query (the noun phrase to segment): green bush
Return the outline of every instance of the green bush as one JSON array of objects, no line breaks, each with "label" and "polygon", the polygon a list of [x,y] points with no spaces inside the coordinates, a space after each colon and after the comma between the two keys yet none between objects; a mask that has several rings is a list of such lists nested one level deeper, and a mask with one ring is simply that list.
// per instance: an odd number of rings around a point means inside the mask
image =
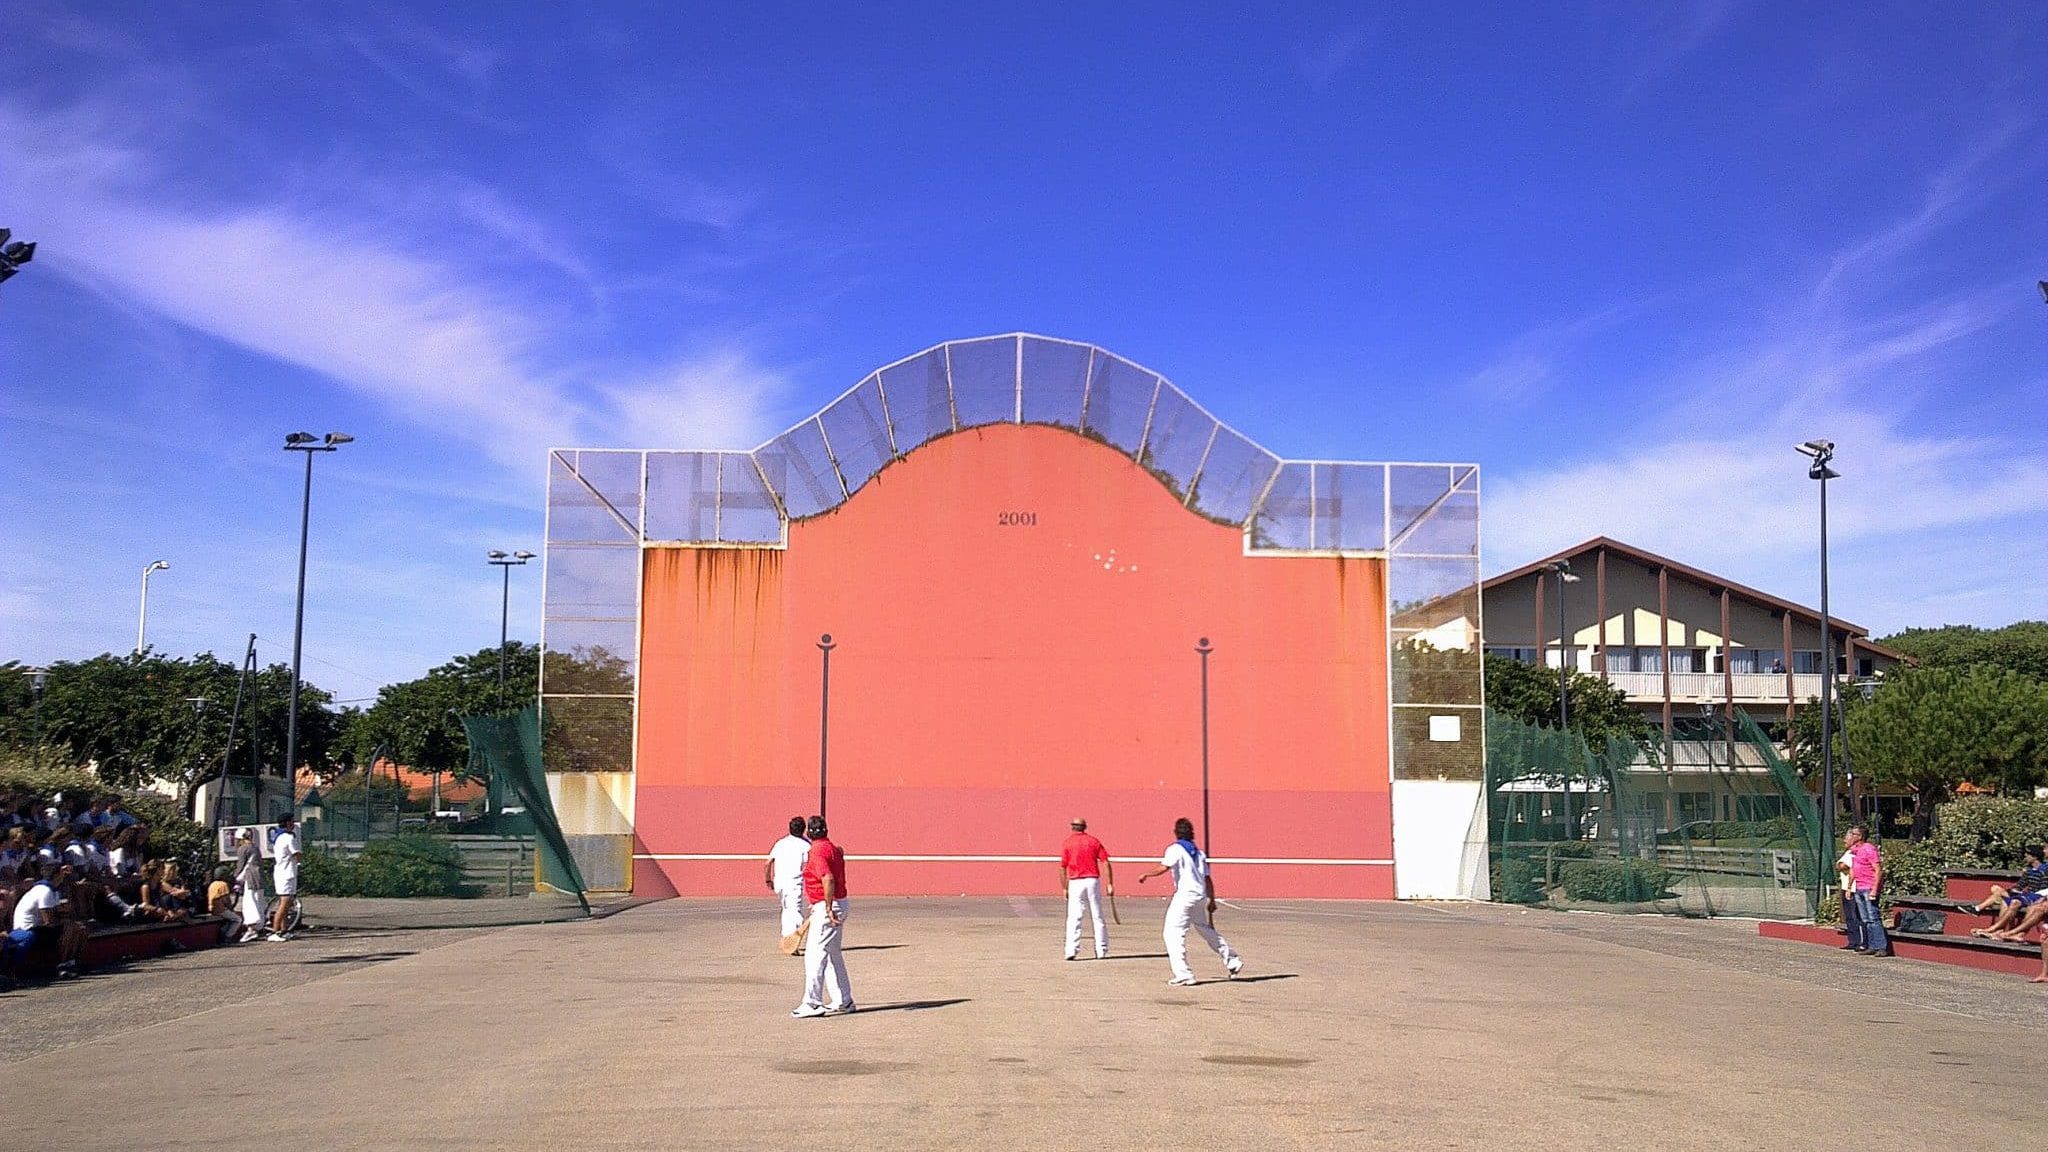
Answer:
[{"label": "green bush", "polygon": [[471,895],[464,883],[460,851],[443,839],[432,835],[412,834],[370,841],[354,859],[317,849],[307,851],[302,872],[303,890],[310,894],[378,898],[459,897]]},{"label": "green bush", "polygon": [[1571,862],[1559,868],[1559,877],[1567,898],[1592,902],[1617,903],[1645,901],[1662,898],[1673,878],[1671,870],[1647,860],[1596,859]]},{"label": "green bush", "polygon": [[1527,859],[1505,858],[1495,863],[1490,876],[1492,897],[1495,901],[1514,904],[1537,904],[1545,900],[1541,882],[1540,865]]},{"label": "green bush", "polygon": [[1934,830],[1927,839],[1915,842],[1891,840],[1882,844],[1886,896],[1944,896],[1943,872],[1947,869],[2019,870],[2024,848],[2048,841],[2048,801],[1972,796],[1941,805],[1937,810]]}]

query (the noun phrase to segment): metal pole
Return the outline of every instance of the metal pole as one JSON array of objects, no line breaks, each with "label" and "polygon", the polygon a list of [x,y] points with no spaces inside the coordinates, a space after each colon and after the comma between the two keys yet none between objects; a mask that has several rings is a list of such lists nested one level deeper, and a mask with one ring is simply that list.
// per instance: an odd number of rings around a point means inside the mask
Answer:
[{"label": "metal pole", "polygon": [[[1569,734],[1568,689],[1572,655],[1569,645],[1569,630],[1565,620],[1565,585],[1564,572],[1557,572],[1557,611],[1560,633],[1559,687],[1560,691],[1560,737],[1568,754],[1572,751]],[[1570,765],[1566,764],[1563,778],[1564,810],[1567,830],[1574,833],[1573,839],[1578,839],[1577,828],[1572,816]]]},{"label": "metal pole", "polygon": [[253,632],[249,638],[244,660],[238,676],[235,699],[231,711],[230,724],[223,753],[221,772],[211,816],[210,827],[216,830],[220,827],[221,806],[229,786],[231,757],[242,711],[246,684],[254,668],[256,636]]},{"label": "metal pole", "polygon": [[284,772],[287,780],[295,780],[298,716],[300,703],[304,597],[310,515],[310,492],[314,452],[306,451],[305,456],[305,474],[302,498],[301,546],[299,552],[293,647]]},{"label": "metal pole", "polygon": [[501,603],[501,638],[498,655],[498,701],[501,712],[505,705],[504,699],[506,676],[506,649],[508,641],[509,599],[509,573],[510,565],[500,565],[504,576]]},{"label": "metal pole", "polygon": [[1823,765],[1821,822],[1823,857],[1832,852],[1835,841],[1835,793],[1832,737],[1835,670],[1829,599],[1827,511],[1828,461],[1822,459],[1819,463],[1820,502],[1819,507],[1820,554],[1820,608],[1822,639],[1822,717],[1821,750]]},{"label": "metal pole", "polygon": [[1201,771],[1202,787],[1202,849],[1204,857],[1211,855],[1209,720],[1208,698],[1209,694],[1209,657],[1213,650],[1208,637],[1200,637],[1196,648],[1200,661]]},{"label": "metal pole", "polygon": [[822,654],[821,673],[821,716],[820,739],[819,796],[818,813],[822,818],[826,813],[828,767],[829,671],[830,653],[836,646],[829,634],[822,634],[817,645]]}]

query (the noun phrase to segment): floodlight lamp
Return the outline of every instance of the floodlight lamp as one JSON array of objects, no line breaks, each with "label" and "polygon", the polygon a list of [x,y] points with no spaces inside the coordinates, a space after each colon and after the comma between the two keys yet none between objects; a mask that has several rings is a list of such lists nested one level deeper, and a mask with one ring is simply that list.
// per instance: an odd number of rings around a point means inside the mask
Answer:
[{"label": "floodlight lamp", "polygon": [[1831,457],[1836,447],[1832,441],[1820,439],[1814,439],[1795,446],[1795,450],[1806,456],[1819,460]]},{"label": "floodlight lamp", "polygon": [[514,557],[521,561],[526,561],[534,558],[536,554],[525,550],[521,550],[514,553]]},{"label": "floodlight lamp", "polygon": [[0,227],[0,248],[4,248],[12,238],[12,234],[11,229]]},{"label": "floodlight lamp", "polygon": [[317,439],[313,434],[304,432],[295,432],[287,435],[285,439],[285,448],[290,449],[314,443]]},{"label": "floodlight lamp", "polygon": [[1574,574],[1567,570],[1563,570],[1558,573],[1561,582],[1566,583],[1571,583],[1580,582],[1582,578]]},{"label": "floodlight lamp", "polygon": [[488,558],[492,561],[496,561],[504,559],[508,554],[502,550],[492,549],[487,552]]},{"label": "floodlight lamp", "polygon": [[153,562],[147,567],[146,572],[152,572],[162,570],[169,570],[171,566],[168,561],[159,559]]},{"label": "floodlight lamp", "polygon": [[343,444],[353,442],[354,436],[342,433],[329,432],[324,436],[324,444],[329,447],[337,447]]},{"label": "floodlight lamp", "polygon": [[36,247],[36,242],[13,242],[0,248],[0,256],[13,265],[19,265],[28,263],[32,261]]}]

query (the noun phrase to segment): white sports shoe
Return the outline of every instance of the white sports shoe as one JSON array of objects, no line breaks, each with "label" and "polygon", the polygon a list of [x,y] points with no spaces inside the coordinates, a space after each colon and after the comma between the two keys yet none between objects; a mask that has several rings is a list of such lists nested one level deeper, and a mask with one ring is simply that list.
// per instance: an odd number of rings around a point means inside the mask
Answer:
[{"label": "white sports shoe", "polygon": [[1176,977],[1171,979],[1166,983],[1170,986],[1195,986],[1198,982],[1193,978],[1184,978]]},{"label": "white sports shoe", "polygon": [[1241,957],[1234,960],[1231,964],[1227,965],[1227,977],[1235,979],[1240,973],[1244,965]]},{"label": "white sports shoe", "polygon": [[822,1006],[804,1006],[800,1005],[790,1013],[793,1018],[812,1018],[826,1016],[829,1010]]}]

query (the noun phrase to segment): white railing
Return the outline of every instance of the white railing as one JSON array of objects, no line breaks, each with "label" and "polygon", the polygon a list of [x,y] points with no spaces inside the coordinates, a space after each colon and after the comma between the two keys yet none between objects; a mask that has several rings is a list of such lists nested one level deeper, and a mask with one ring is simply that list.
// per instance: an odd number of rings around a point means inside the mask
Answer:
[{"label": "white railing", "polygon": [[[1670,674],[1670,694],[1673,701],[1712,702],[1727,699],[1729,686],[1722,673],[1675,672]],[[1733,696],[1736,702],[1783,702],[1787,701],[1786,676],[1781,673],[1738,673],[1733,676]],[[1663,699],[1665,675],[1659,672],[1610,672],[1606,678],[1633,699]],[[1817,697],[1822,686],[1819,674],[1797,674],[1791,677],[1793,698],[1798,702]]]}]

